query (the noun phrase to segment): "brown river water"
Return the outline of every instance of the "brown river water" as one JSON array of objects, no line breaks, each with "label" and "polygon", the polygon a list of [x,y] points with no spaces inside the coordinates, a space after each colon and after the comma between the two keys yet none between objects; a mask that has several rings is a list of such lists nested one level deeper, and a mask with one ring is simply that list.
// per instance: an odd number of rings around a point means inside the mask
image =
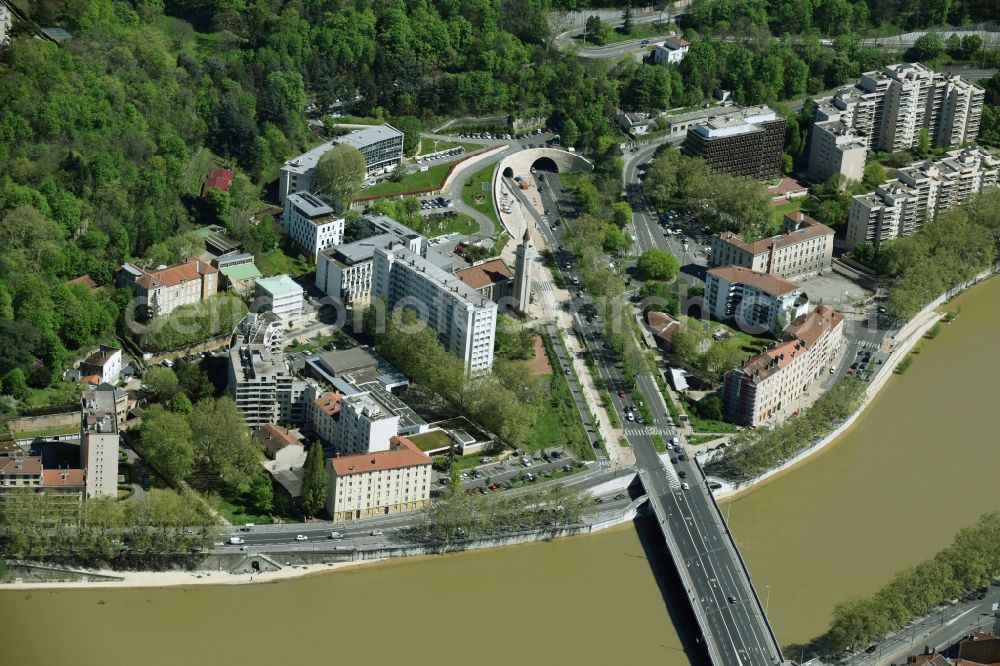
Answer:
[{"label": "brown river water", "polygon": [[[679,635],[691,635],[688,614],[672,592],[677,584],[647,525],[619,527],[596,535],[509,548],[378,564],[272,584],[153,589],[0,591],[4,665],[97,664],[282,664],[294,662],[376,664],[564,664],[654,663],[679,666],[690,663]],[[824,630],[836,602],[873,591],[899,570],[921,561],[949,542],[956,531],[984,512],[1000,509],[1000,452],[992,418],[998,411],[991,377],[1000,376],[996,303],[1000,303],[1000,280],[994,279],[960,297],[961,317],[925,346],[905,375],[894,378],[848,434],[825,452],[726,507],[762,599],[770,592],[769,615],[782,644],[806,641]]]}]

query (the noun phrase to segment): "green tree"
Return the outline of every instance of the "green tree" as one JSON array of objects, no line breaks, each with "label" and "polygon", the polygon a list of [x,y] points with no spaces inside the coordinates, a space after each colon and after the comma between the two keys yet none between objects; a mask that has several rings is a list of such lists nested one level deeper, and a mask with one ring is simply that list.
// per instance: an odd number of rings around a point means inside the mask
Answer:
[{"label": "green tree", "polygon": [[679,271],[679,265],[676,258],[669,252],[658,248],[650,248],[643,252],[638,259],[637,266],[640,277],[644,280],[659,280],[668,281],[673,279]]},{"label": "green tree", "polygon": [[170,400],[170,409],[171,411],[179,414],[188,415],[192,413],[193,407],[192,403],[185,393],[177,392]]},{"label": "green tree", "polygon": [[314,516],[321,512],[326,504],[328,489],[328,474],[325,464],[322,447],[319,442],[315,442],[310,446],[305,464],[302,485],[301,505],[305,515]]},{"label": "green tree", "polygon": [[419,119],[414,116],[398,116],[391,119],[393,126],[404,134],[404,154],[410,156],[414,155],[418,146],[420,145],[422,127]]},{"label": "green tree", "polygon": [[249,482],[259,469],[259,458],[257,446],[248,431],[246,424],[235,403],[228,395],[218,399],[209,398],[199,401],[194,407],[190,416],[190,423],[194,444],[197,451],[207,459],[222,481],[232,487],[238,487]]},{"label": "green tree", "polygon": [[570,147],[576,146],[579,141],[580,137],[579,129],[576,123],[572,118],[567,118],[563,125],[560,139],[563,146]]},{"label": "green tree", "polygon": [[2,390],[4,394],[12,396],[18,400],[22,400],[27,396],[29,389],[24,371],[20,368],[12,368],[3,376],[2,383]]},{"label": "green tree", "polygon": [[264,472],[259,472],[253,478],[250,483],[249,493],[253,503],[257,510],[268,515],[273,509],[273,503],[274,499],[272,482],[270,476]]},{"label": "green tree", "polygon": [[918,157],[927,157],[930,153],[931,143],[928,128],[922,128],[919,133],[918,138],[918,144],[915,151]]},{"label": "green tree", "polygon": [[945,51],[945,43],[939,33],[935,32],[928,32],[915,40],[914,44],[910,51],[911,58],[914,60],[925,61],[934,61],[941,57]]},{"label": "green tree", "polygon": [[155,399],[160,402],[167,402],[179,391],[179,382],[177,377],[172,369],[160,366],[154,366],[147,369],[142,379],[144,384],[152,393]]},{"label": "green tree", "polygon": [[345,144],[337,144],[324,154],[317,163],[314,174],[314,192],[342,205],[346,203],[354,193],[358,191],[364,179],[366,168],[365,160],[360,151],[353,147]]},{"label": "green tree", "polygon": [[144,457],[163,475],[174,480],[185,479],[192,471],[195,458],[191,429],[184,415],[171,413],[160,405],[153,405],[144,412],[140,440]]},{"label": "green tree", "polygon": [[629,3],[623,11],[622,18],[622,25],[621,30],[623,34],[627,35],[631,34],[633,27],[633,11],[631,6]]}]

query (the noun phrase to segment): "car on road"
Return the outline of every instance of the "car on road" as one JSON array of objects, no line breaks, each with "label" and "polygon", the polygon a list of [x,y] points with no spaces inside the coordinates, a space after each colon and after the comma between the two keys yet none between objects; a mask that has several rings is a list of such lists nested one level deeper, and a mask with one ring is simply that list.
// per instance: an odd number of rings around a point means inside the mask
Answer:
[{"label": "car on road", "polygon": [[308,536],[303,534],[299,534],[295,537],[297,541],[304,541],[308,539]]},{"label": "car on road", "polygon": [[878,648],[879,647],[875,644],[871,644],[865,651],[866,653],[870,654],[875,652]]},{"label": "car on road", "polygon": [[635,421],[635,417],[633,413],[630,411],[626,411],[626,418],[629,422]]},{"label": "car on road", "polygon": [[375,529],[370,532],[371,537],[372,536],[383,536],[383,531],[378,529]]},{"label": "car on road", "polygon": [[681,484],[681,488],[684,490],[690,490],[690,486],[689,483],[685,482]]},{"label": "car on road", "polygon": [[625,498],[627,496],[623,493],[619,493],[614,496],[615,501],[616,500],[620,500]]},{"label": "car on road", "polygon": [[329,539],[341,539],[343,538],[343,534],[338,531],[331,531],[328,536]]},{"label": "car on road", "polygon": [[625,397],[625,393],[626,394],[624,390],[619,390],[618,392],[618,396],[621,398]]},{"label": "car on road", "polygon": [[234,545],[238,545],[243,544],[246,542],[242,538],[234,536],[229,538],[229,544]]},{"label": "car on road", "polygon": [[678,455],[678,460],[682,462],[687,461],[688,457],[683,453],[682,453]]},{"label": "car on road", "polygon": [[682,471],[678,471],[678,477],[682,479],[685,479],[687,475],[685,471],[681,470]]},{"label": "car on road", "polygon": [[671,456],[670,458],[670,462],[673,464],[675,464],[678,462],[678,458],[675,456]]},{"label": "car on road", "polygon": [[727,599],[730,604],[734,604],[737,603],[737,598],[733,595],[729,595]]}]

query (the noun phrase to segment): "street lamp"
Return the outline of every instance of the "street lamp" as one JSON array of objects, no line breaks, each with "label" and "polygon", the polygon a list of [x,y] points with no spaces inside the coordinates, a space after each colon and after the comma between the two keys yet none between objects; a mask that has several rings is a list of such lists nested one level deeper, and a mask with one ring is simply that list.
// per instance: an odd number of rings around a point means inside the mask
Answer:
[{"label": "street lamp", "polygon": [[770,585],[766,585],[766,590],[765,611],[765,615],[767,614],[768,610],[770,593],[770,589],[771,589]]}]

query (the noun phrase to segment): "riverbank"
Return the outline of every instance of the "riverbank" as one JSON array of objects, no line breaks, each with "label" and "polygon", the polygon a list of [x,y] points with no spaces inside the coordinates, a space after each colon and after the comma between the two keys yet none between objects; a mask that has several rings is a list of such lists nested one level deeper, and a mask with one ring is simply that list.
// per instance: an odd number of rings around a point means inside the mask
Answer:
[{"label": "riverbank", "polygon": [[893,347],[887,360],[869,382],[863,402],[841,425],[822,439],[778,466],[750,480],[736,484],[726,484],[723,489],[714,495],[717,501],[724,499],[735,500],[746,495],[763,484],[780,477],[805,463],[841,439],[842,435],[848,433],[858,419],[886,385],[899,364],[920,341],[929,329],[941,320],[945,314],[936,310],[970,288],[997,274],[995,270],[985,271],[974,278],[949,290],[930,303],[916,315],[901,327],[897,336],[892,339]]},{"label": "riverbank", "polygon": [[[53,581],[47,582],[20,582],[0,584],[0,590],[45,589],[49,590],[64,589],[137,588],[180,587],[195,585],[234,585],[268,583],[377,564],[389,561],[498,548],[593,534],[634,521],[647,498],[643,496],[634,500],[625,508],[602,517],[589,524],[494,539],[482,539],[451,547],[436,549],[421,547],[386,548],[373,551],[354,551],[352,560],[344,561],[288,565],[276,571],[245,573],[230,573],[217,569],[202,569],[187,571],[168,571],[162,572],[140,571],[95,570],[79,574],[106,580]],[[287,554],[275,553],[275,557],[283,561]],[[296,553],[296,558],[302,558],[304,553]]]}]

